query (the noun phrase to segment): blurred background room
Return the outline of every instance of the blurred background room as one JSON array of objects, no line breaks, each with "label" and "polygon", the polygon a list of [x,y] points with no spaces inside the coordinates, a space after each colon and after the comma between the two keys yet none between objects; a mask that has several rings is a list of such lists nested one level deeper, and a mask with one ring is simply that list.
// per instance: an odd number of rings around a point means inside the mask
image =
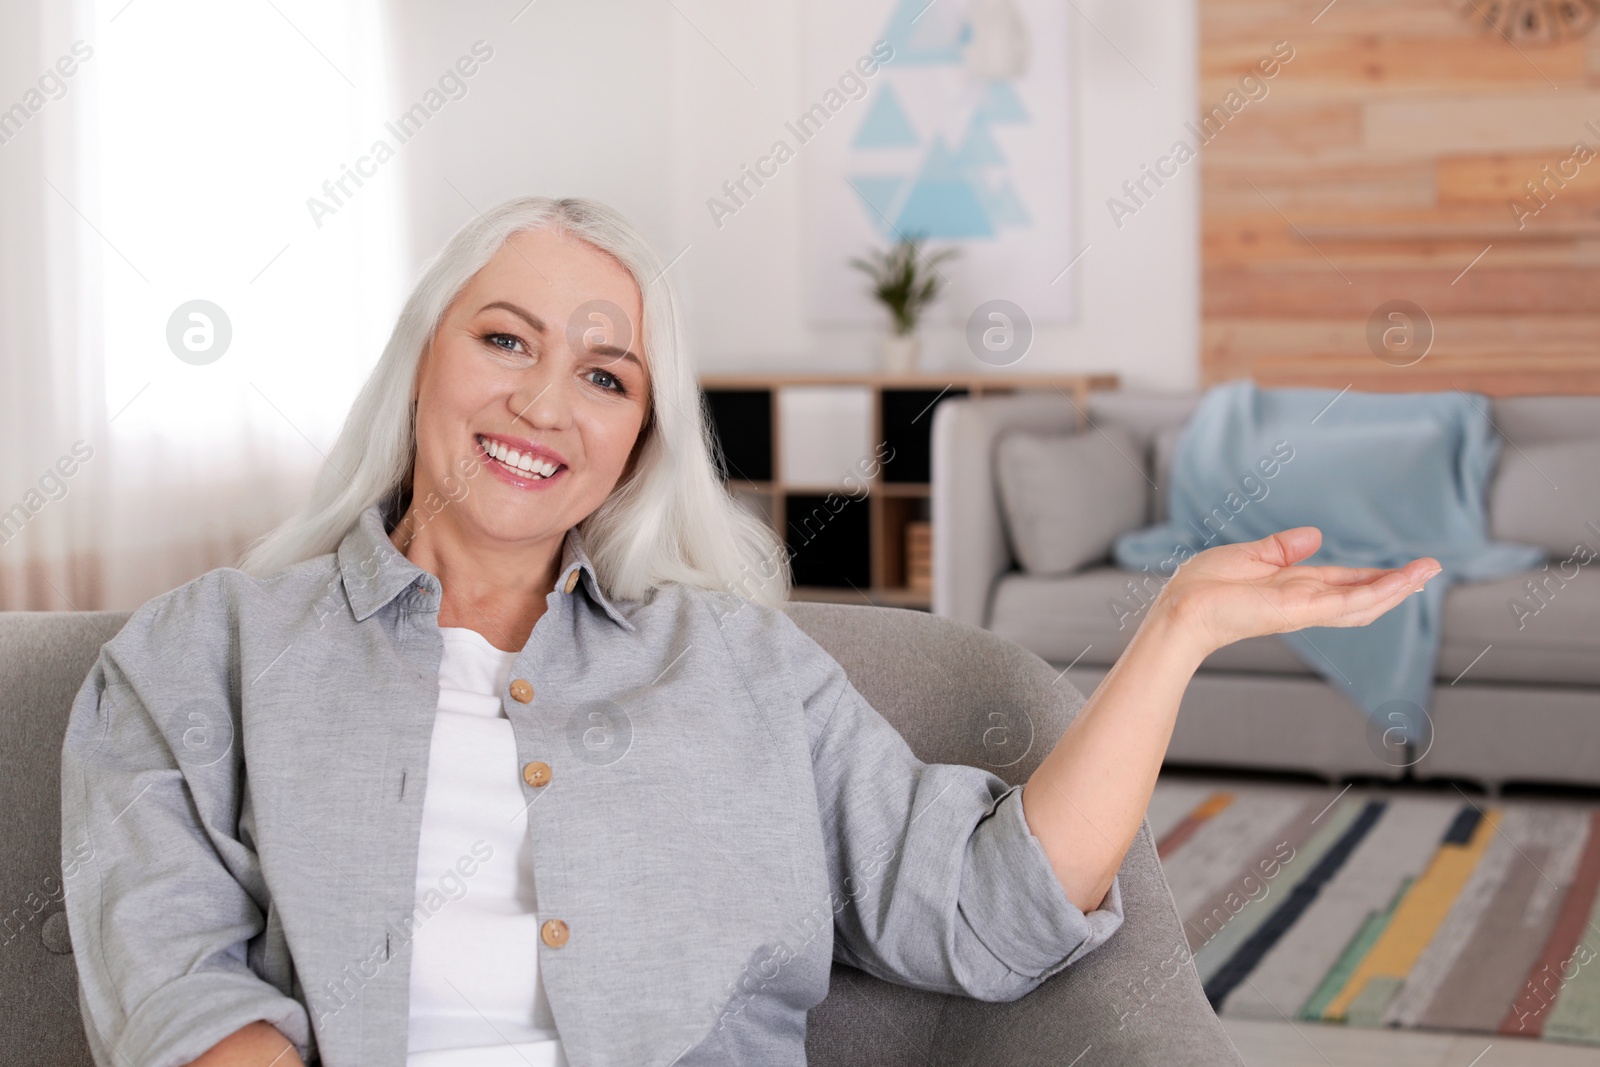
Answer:
[{"label": "blurred background room", "polygon": [[[1322,632],[1251,639],[1214,654],[1191,685],[1148,819],[1204,991],[1248,1062],[1284,1064],[1600,1064],[1600,772],[1600,412],[1600,0],[610,0],[390,0],[9,0],[0,7],[0,612],[128,611],[240,555],[302,504],[424,261],[465,222],[514,195],[587,196],[620,210],[649,236],[687,302],[689,342],[730,489],[783,533],[799,598],[934,612],[1017,642],[1089,695],[1126,646],[1176,547],[1308,523],[1324,528],[1327,561],[1379,565],[1403,551],[1440,555],[1449,580],[1355,644]],[[1159,988],[1109,993],[1130,1021],[1160,1011]]]}]

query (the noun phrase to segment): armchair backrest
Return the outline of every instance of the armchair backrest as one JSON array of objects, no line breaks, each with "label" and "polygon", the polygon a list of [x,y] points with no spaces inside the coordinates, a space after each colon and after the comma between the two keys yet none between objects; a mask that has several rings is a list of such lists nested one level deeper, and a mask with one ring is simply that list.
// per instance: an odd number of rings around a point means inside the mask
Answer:
[{"label": "armchair backrest", "polygon": [[61,857],[61,748],[71,704],[103,644],[121,628],[128,613],[11,613],[0,613],[0,858],[0,1004],[0,1060],[46,1067],[93,1067],[78,1001],[77,976],[64,908]]}]

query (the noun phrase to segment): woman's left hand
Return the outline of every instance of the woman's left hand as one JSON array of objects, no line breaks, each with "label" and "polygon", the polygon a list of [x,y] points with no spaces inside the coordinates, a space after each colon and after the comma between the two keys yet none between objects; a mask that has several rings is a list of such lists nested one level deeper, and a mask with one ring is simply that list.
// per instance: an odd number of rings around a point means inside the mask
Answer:
[{"label": "woman's left hand", "polygon": [[1022,799],[1026,822],[1040,841],[1069,900],[1086,912],[1100,906],[1144,817],[1189,682],[1210,652],[1245,638],[1321,626],[1349,627],[1366,625],[1400,603],[1442,569],[1436,560],[1422,557],[1399,569],[1296,566],[1320,548],[1322,533],[1314,527],[1298,527],[1252,542],[1213,547],[1184,562],[1163,588],[1130,643],[1026,784]]},{"label": "woman's left hand", "polygon": [[1202,656],[1244,638],[1316,627],[1352,627],[1366,625],[1403,601],[1443,569],[1436,559],[1424,556],[1398,569],[1295,565],[1315,553],[1323,541],[1319,528],[1307,526],[1286,530],[1257,541],[1219,546],[1199,553],[1181,565],[1156,600],[1156,610],[1165,610],[1196,643]]}]

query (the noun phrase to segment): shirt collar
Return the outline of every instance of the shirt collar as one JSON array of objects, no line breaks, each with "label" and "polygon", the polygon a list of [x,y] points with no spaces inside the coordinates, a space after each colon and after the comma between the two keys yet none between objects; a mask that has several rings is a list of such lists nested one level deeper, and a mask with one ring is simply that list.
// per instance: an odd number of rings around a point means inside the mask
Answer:
[{"label": "shirt collar", "polygon": [[[336,554],[346,593],[356,621],[363,621],[405,592],[414,606],[437,610],[442,590],[438,578],[406,558],[389,539],[381,504],[370,505],[342,540]],[[616,624],[630,632],[636,629],[603,592],[596,572],[585,550],[579,530],[573,526],[564,538],[555,590],[563,596],[570,576],[576,569],[588,594]]]}]

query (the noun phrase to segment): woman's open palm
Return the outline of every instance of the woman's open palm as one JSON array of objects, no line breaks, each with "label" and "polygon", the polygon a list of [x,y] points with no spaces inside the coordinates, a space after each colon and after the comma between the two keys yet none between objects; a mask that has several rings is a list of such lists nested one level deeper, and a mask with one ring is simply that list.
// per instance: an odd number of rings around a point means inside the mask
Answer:
[{"label": "woman's open palm", "polygon": [[1315,627],[1352,627],[1366,625],[1403,601],[1443,569],[1438,561],[1426,556],[1398,569],[1295,565],[1315,553],[1323,540],[1319,529],[1309,526],[1288,529],[1257,541],[1219,546],[1200,553],[1184,563],[1162,592],[1176,616],[1190,624],[1200,637],[1215,649],[1249,637]]}]

